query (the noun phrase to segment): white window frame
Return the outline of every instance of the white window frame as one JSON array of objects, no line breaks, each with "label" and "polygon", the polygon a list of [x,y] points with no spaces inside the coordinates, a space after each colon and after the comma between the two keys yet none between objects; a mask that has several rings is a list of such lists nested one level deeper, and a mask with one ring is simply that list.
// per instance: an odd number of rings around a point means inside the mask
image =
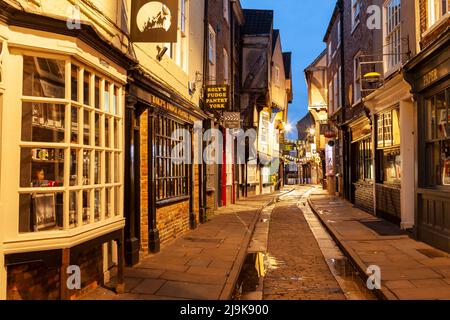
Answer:
[{"label": "white window frame", "polygon": [[[66,134],[63,142],[51,142],[19,141],[18,148],[36,148],[61,149],[64,153],[63,171],[64,179],[63,186],[53,187],[25,187],[21,186],[17,189],[18,195],[47,194],[63,194],[63,216],[62,227],[40,232],[32,230],[20,234],[21,241],[25,241],[46,238],[60,238],[63,231],[73,234],[89,231],[118,221],[123,218],[123,190],[124,186],[123,175],[123,127],[124,95],[123,86],[98,70],[86,66],[82,63],[68,56],[37,52],[20,51],[14,54],[21,63],[19,72],[23,74],[23,66],[24,56],[64,61],[65,67],[65,98],[57,98],[20,95],[20,111],[23,107],[22,103],[43,103],[65,105],[65,119],[64,126]],[[78,94],[77,101],[72,101],[71,90],[71,71],[72,63],[78,67],[77,82],[77,88]],[[71,151],[75,152],[77,158],[76,185],[70,185],[70,167]],[[77,212],[76,218],[77,225],[70,223],[70,195],[75,193]],[[73,108],[77,110],[77,131],[78,141],[72,141],[71,130],[71,117]],[[89,182],[84,185],[83,172],[84,151],[90,151],[89,160]],[[84,128],[86,124],[84,120],[84,112],[89,112],[89,142],[86,146],[83,142]],[[83,191],[89,192],[89,207],[87,220],[83,221]],[[88,104],[84,104],[84,72],[90,73],[88,87],[90,92]],[[96,151],[99,152],[100,170],[98,174],[99,184],[95,180],[95,161]],[[99,108],[95,102],[95,77],[100,78],[99,89]],[[95,139],[96,130],[95,119],[95,114],[99,115],[99,144],[97,145]],[[99,209],[97,220],[95,214],[95,195],[97,191],[100,196]],[[8,209],[17,214],[17,223],[21,224],[19,206]],[[110,183],[106,181],[106,159],[108,155]],[[106,216],[108,206],[106,202],[107,192],[109,193],[109,216]],[[109,95],[105,95],[105,83],[109,83]],[[106,121],[108,121],[109,135],[105,135]],[[22,129],[22,117],[20,117],[18,131]],[[19,162],[19,172],[16,177],[20,176],[21,165]],[[19,237],[19,224],[15,231]],[[16,201],[12,201],[10,205],[16,205]],[[108,143],[104,137],[109,137]],[[108,103],[104,100],[108,96]]]},{"label": "white window frame", "polygon": [[[427,29],[431,28],[444,18],[449,15],[450,11],[450,0],[428,0],[427,3],[427,14],[428,12],[427,21]],[[444,1],[446,2],[446,4],[447,8],[443,8],[443,5]]]},{"label": "white window frame", "polygon": [[402,48],[401,33],[401,0],[389,0],[385,2],[384,9],[384,14],[383,37],[384,45],[385,61],[384,72],[387,73],[395,69],[401,65],[401,52]]},{"label": "white window frame", "polygon": [[352,27],[352,31],[356,29],[356,27],[360,24],[361,18],[361,0],[352,0],[351,5],[351,17]]}]

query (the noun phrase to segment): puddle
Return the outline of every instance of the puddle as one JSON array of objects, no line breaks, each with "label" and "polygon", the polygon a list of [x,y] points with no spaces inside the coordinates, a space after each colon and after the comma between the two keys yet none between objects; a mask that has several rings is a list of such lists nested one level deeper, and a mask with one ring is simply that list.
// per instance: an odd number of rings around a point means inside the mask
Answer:
[{"label": "puddle", "polygon": [[266,253],[260,252],[256,252],[254,253],[248,253],[238,278],[232,298],[234,300],[262,300],[263,280],[268,271],[276,269],[286,264],[285,263]]}]

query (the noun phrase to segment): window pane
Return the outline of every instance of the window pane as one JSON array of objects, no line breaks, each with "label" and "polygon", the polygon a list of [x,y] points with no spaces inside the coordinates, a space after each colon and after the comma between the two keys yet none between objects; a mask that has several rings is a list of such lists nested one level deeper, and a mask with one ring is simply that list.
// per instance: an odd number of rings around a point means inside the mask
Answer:
[{"label": "window pane", "polygon": [[101,190],[99,189],[95,189],[94,194],[94,219],[96,222],[100,220],[101,206]]},{"label": "window pane", "polygon": [[87,185],[91,184],[90,177],[90,167],[91,151],[84,151],[83,154],[83,185]]},{"label": "window pane", "polygon": [[83,113],[83,124],[84,122],[83,131],[83,141],[84,145],[89,145],[90,143],[90,112],[86,110],[84,110]]},{"label": "window pane", "polygon": [[64,149],[30,148],[21,148],[21,163],[20,186],[25,188],[30,187],[56,187],[63,186],[64,180]]},{"label": "window pane", "polygon": [[121,204],[120,206],[121,201],[121,197],[122,197],[121,193],[121,189],[122,188],[118,187],[113,188],[115,189],[115,214],[116,216],[120,214],[121,210]]},{"label": "window pane", "polygon": [[120,181],[120,156],[118,152],[114,153],[114,181],[115,183],[119,183]]},{"label": "window pane", "polygon": [[437,138],[445,138],[447,135],[447,106],[445,94],[445,91],[436,96],[436,105],[437,127]]},{"label": "window pane", "polygon": [[79,226],[78,221],[78,214],[79,210],[78,205],[78,192],[76,191],[71,191],[69,194],[69,224],[70,228],[78,227]]},{"label": "window pane", "polygon": [[79,119],[78,114],[79,110],[77,107],[73,106],[71,108],[71,127],[70,131],[71,137],[71,143],[78,144],[79,142],[78,132],[79,128],[78,123]]},{"label": "window pane", "polygon": [[74,101],[78,101],[78,96],[79,98],[78,91],[78,76],[79,68],[75,65],[72,64],[71,67],[71,100]]},{"label": "window pane", "polygon": [[100,107],[100,81],[99,77],[95,76],[95,108],[99,109]]},{"label": "window pane", "polygon": [[90,207],[91,209],[90,202],[90,190],[84,190],[83,193],[83,212],[82,216],[83,220],[83,224],[85,224],[89,223],[90,217]]},{"label": "window pane", "polygon": [[112,156],[111,152],[106,152],[105,155],[105,169],[106,179],[106,183],[111,183],[111,165],[110,167],[111,161],[111,156]]},{"label": "window pane", "polygon": [[19,231],[20,233],[58,230],[62,228],[63,212],[63,193],[34,193],[32,194],[21,194],[19,197]]},{"label": "window pane", "polygon": [[106,191],[106,199],[105,203],[106,207],[106,211],[105,214],[106,218],[112,217],[113,216],[112,209],[112,204],[113,206],[112,199],[112,188],[107,188]]},{"label": "window pane", "polygon": [[443,181],[443,185],[450,185],[450,140],[448,140],[443,142],[443,148],[442,152],[443,162],[442,175]]},{"label": "window pane", "polygon": [[106,81],[105,80],[104,98],[104,111],[106,112],[110,112],[110,100],[109,102],[110,96],[110,83]]},{"label": "window pane", "polygon": [[436,112],[434,106],[434,98],[431,98],[426,100],[425,105],[425,109],[427,120],[426,136],[427,140],[435,139],[436,135],[435,131],[436,125]]},{"label": "window pane", "polygon": [[116,115],[118,115],[118,89],[115,85],[114,87],[113,104],[113,113]]},{"label": "window pane", "polygon": [[33,103],[24,102],[22,108],[22,141],[44,142],[64,143],[65,105]]},{"label": "window pane", "polygon": [[95,162],[94,166],[95,178],[95,184],[101,184],[101,152],[99,151],[95,151]]},{"label": "window pane", "polygon": [[27,96],[33,96],[55,98],[65,98],[65,62],[62,60],[46,59],[37,57],[23,56],[23,94]]},{"label": "window pane", "polygon": [[84,71],[83,89],[84,94],[83,103],[86,105],[90,105],[90,93],[91,95],[90,86],[90,81],[91,75],[88,71]]},{"label": "window pane", "polygon": [[119,142],[120,124],[120,120],[115,120],[114,127],[114,148],[118,149],[119,147]]},{"label": "window pane", "polygon": [[95,146],[100,146],[101,140],[100,134],[101,126],[101,118],[100,114],[96,113],[95,114]]},{"label": "window pane", "polygon": [[70,158],[70,186],[75,186],[79,183],[78,180],[78,167],[77,165],[79,161],[78,160],[78,150],[72,149],[70,151],[71,160]]},{"label": "window pane", "polygon": [[110,129],[111,129],[109,125],[110,123],[110,118],[106,117],[105,122],[105,146],[106,148],[110,148],[112,147],[110,141],[111,134]]},{"label": "window pane", "polygon": [[385,151],[383,159],[384,159],[384,177],[385,181],[390,182],[400,182],[401,178],[401,163],[400,150],[394,150],[392,151]]}]

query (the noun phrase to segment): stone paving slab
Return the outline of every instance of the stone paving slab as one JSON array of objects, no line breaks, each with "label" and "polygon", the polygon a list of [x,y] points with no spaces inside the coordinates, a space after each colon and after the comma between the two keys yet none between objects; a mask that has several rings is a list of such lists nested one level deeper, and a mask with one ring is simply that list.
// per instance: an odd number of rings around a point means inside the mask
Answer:
[{"label": "stone paving slab", "polygon": [[[274,193],[244,199],[233,205],[217,210],[211,217],[209,221],[172,242],[162,247],[161,252],[144,258],[134,267],[125,269],[125,293],[118,295],[111,291],[104,288],[98,288],[82,298],[86,300],[122,300],[187,299],[213,300],[230,298],[236,281],[245,258],[247,249],[249,243],[261,210],[275,199],[280,193]],[[282,193],[291,191],[286,189]]]},{"label": "stone paving slab", "polygon": [[[350,203],[337,197],[328,195],[325,191],[318,189],[309,197],[309,204],[344,252],[357,266],[363,276],[370,265],[378,265],[381,270],[382,289],[377,292],[385,299],[403,299],[407,300],[436,299],[450,300],[450,255],[419,241],[414,240],[407,235],[391,235],[383,236],[358,221],[383,220],[355,207]],[[427,252],[433,253],[431,257],[425,254]]]}]

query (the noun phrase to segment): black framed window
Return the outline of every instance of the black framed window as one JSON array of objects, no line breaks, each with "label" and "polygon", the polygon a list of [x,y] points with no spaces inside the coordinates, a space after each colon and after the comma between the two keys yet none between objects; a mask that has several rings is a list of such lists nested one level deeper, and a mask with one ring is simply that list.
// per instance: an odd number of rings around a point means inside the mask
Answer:
[{"label": "black framed window", "polygon": [[372,138],[367,138],[369,139],[364,139],[353,143],[354,161],[356,165],[355,168],[356,180],[368,180],[372,179],[372,165],[373,167],[372,158]]},{"label": "black framed window", "polygon": [[449,108],[450,100],[450,88],[446,89],[425,99],[425,143],[426,171],[425,179],[428,186],[450,186],[450,120],[449,122],[450,112]]},{"label": "black framed window", "polygon": [[182,155],[173,155],[172,152],[176,145],[182,144],[184,141],[183,135],[171,135],[177,130],[190,130],[188,125],[160,114],[155,115],[155,137],[156,143],[155,162],[156,172],[155,176],[156,188],[156,200],[159,201],[172,199],[189,195],[188,178],[188,171],[192,164],[186,164],[183,160]]}]

